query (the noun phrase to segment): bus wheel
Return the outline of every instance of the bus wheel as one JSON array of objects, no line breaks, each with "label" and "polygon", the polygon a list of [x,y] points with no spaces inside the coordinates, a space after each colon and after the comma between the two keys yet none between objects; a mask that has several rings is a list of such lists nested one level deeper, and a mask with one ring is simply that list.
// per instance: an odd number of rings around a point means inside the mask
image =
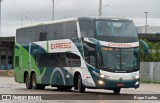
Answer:
[{"label": "bus wheel", "polygon": [[29,77],[29,75],[28,73],[25,77],[26,88],[28,89],[32,89],[32,85],[31,80]]},{"label": "bus wheel", "polygon": [[43,85],[37,84],[36,78],[36,74],[34,73],[32,76],[32,88],[35,89],[45,89],[45,86]]},{"label": "bus wheel", "polygon": [[120,94],[120,92],[121,88],[115,88],[117,89],[113,89],[114,94]]},{"label": "bus wheel", "polygon": [[80,74],[79,73],[77,85],[78,89],[78,92],[82,93],[85,92],[85,88],[82,83],[82,79]]}]

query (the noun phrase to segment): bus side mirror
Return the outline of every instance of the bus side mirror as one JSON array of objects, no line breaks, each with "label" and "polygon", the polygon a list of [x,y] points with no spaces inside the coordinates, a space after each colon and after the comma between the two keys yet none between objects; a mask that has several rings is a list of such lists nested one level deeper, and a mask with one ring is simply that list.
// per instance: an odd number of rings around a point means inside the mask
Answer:
[{"label": "bus side mirror", "polygon": [[143,44],[144,50],[144,52],[146,55],[149,54],[150,51],[149,50],[148,44],[145,42],[141,40],[138,42],[141,44]]}]

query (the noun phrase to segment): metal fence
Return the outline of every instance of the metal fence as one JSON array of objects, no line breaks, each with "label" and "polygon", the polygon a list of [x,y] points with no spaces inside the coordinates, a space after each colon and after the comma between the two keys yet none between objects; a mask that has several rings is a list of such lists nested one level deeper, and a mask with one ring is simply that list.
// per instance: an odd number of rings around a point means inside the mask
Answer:
[{"label": "metal fence", "polygon": [[140,63],[140,67],[141,81],[144,82],[159,82],[160,84],[160,62],[142,62]]}]

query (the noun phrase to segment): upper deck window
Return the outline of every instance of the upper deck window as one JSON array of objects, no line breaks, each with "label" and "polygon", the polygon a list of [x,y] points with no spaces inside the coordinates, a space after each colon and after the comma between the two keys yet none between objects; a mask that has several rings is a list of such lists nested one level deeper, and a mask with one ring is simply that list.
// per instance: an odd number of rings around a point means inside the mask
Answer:
[{"label": "upper deck window", "polygon": [[82,37],[93,38],[94,36],[94,25],[92,21],[90,20],[79,20],[80,29]]},{"label": "upper deck window", "polygon": [[111,36],[126,37],[137,37],[137,35],[134,24],[132,23],[134,22],[128,21],[113,21],[101,20],[97,20],[95,21],[96,31],[96,35],[99,36]]}]

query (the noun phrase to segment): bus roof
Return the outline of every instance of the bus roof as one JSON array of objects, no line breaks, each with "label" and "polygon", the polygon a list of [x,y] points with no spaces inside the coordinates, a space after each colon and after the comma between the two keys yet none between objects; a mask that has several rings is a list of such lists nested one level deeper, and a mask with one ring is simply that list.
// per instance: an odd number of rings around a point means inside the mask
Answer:
[{"label": "bus roof", "polygon": [[118,17],[120,18],[114,17],[79,17],[79,19],[97,19],[110,20],[114,20],[127,21],[131,21],[133,20],[125,18],[122,18]]},{"label": "bus roof", "polygon": [[51,21],[44,22],[32,24],[22,26],[16,29],[18,29],[27,28],[41,25],[45,25],[49,24],[58,23],[69,21],[75,21],[79,19],[76,17],[73,18],[63,19]]},{"label": "bus roof", "polygon": [[33,27],[41,25],[46,25],[51,24],[64,22],[71,21],[77,21],[79,19],[88,19],[86,20],[91,19],[91,20],[98,19],[109,20],[113,20],[120,21],[118,20],[123,21],[133,21],[130,19],[123,18],[109,17],[72,17],[74,18],[63,19],[51,21],[38,23],[27,25],[22,26],[16,29],[19,29]]}]

